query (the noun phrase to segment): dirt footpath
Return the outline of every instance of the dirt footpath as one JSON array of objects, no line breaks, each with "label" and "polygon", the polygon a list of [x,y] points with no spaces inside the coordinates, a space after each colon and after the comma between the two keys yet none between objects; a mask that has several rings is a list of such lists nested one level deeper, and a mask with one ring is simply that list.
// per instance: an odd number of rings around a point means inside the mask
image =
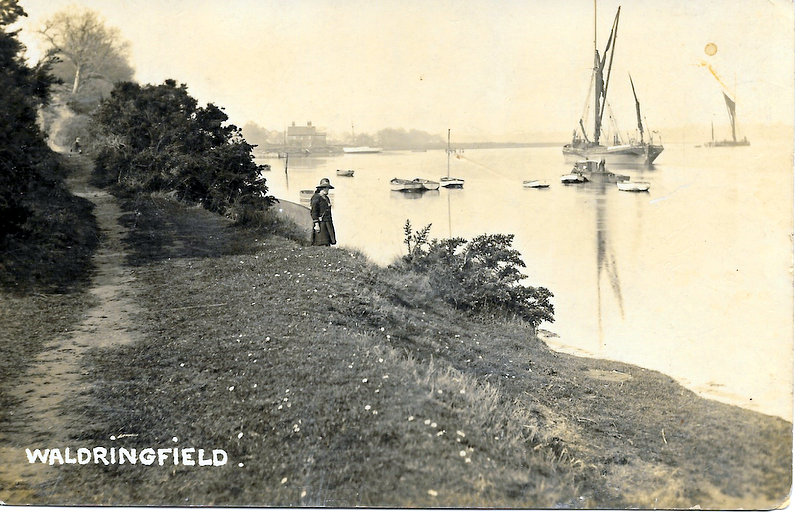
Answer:
[{"label": "dirt footpath", "polygon": [[134,277],[132,269],[125,266],[126,252],[123,240],[128,231],[117,222],[122,213],[114,196],[88,185],[89,161],[81,157],[73,157],[77,172],[69,182],[74,193],[89,200],[95,205],[94,213],[101,231],[101,242],[93,258],[94,273],[88,295],[94,303],[78,325],[56,336],[44,345],[41,352],[32,359],[27,370],[19,375],[15,385],[7,393],[19,403],[8,412],[9,418],[0,423],[0,501],[9,504],[44,504],[57,489],[63,467],[29,463],[25,449],[64,448],[70,446],[85,425],[79,414],[72,414],[68,408],[79,406],[72,403],[86,392],[90,381],[81,370],[81,359],[84,354],[98,347],[110,347],[130,344],[136,335],[131,316],[138,310],[132,293]]}]

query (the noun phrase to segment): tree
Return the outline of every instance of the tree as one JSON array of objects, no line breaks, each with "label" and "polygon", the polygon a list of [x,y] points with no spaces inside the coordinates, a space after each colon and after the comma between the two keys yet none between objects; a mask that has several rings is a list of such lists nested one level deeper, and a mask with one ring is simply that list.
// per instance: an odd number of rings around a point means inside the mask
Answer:
[{"label": "tree", "polygon": [[119,83],[93,115],[99,151],[96,160],[96,178],[103,184],[116,184],[135,191],[171,191],[184,200],[201,203],[208,209],[231,216],[243,208],[266,209],[274,200],[267,193],[265,181],[261,174],[265,166],[255,164],[252,154],[253,146],[245,141],[239,128],[226,122],[228,117],[220,108],[212,104],[202,107],[189,95],[185,84],[179,85],[172,79],[160,85],[140,85],[129,82]]},{"label": "tree", "polygon": [[63,62],[54,69],[55,74],[71,86],[70,92],[74,97],[94,84],[96,90],[96,81],[101,81],[109,92],[113,83],[130,80],[133,76],[133,70],[128,61],[129,42],[123,41],[119,29],[106,27],[102,19],[93,11],[87,9],[77,10],[72,8],[57,13],[45,21],[39,33],[49,44],[52,50]]},{"label": "tree", "polygon": [[33,67],[26,65],[23,55],[24,47],[16,37],[16,32],[6,32],[5,28],[26,14],[15,0],[0,0],[0,89],[0,186],[0,242],[5,235],[19,231],[30,213],[26,200],[28,193],[42,182],[42,174],[49,152],[37,123],[37,110],[49,101],[51,85],[57,81],[49,72],[50,61],[46,59]]}]

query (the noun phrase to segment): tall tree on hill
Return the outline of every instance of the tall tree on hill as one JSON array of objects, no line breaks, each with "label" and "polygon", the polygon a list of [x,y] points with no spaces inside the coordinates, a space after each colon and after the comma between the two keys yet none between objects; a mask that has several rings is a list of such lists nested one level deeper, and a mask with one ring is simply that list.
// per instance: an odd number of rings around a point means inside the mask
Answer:
[{"label": "tall tree on hill", "polygon": [[128,61],[129,42],[123,40],[119,30],[106,25],[96,12],[87,9],[77,10],[70,8],[56,13],[45,21],[39,33],[62,62],[54,68],[54,73],[70,87],[69,93],[74,97],[82,93],[98,98],[107,95],[115,82],[132,80],[133,70]]}]

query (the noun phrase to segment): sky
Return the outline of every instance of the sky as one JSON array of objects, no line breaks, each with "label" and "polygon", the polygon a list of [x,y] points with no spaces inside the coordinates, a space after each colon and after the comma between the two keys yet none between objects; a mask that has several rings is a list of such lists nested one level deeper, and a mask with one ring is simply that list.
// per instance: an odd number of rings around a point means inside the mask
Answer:
[{"label": "sky", "polygon": [[[254,122],[270,130],[310,121],[333,135],[377,131],[385,127],[419,129],[444,136],[451,127],[455,139],[533,139],[553,134],[568,137],[576,126],[588,94],[594,44],[594,8],[592,0],[169,0],[20,0],[29,17],[22,23],[20,37],[34,60],[42,47],[35,31],[47,17],[62,9],[85,7],[100,13],[107,25],[118,28],[131,45],[130,59],[140,83],[160,83],[169,77],[188,85],[190,93],[203,103],[212,102],[224,108],[235,124]],[[775,124],[794,125],[794,7],[789,0],[597,0],[597,41],[604,47],[618,5],[621,11],[609,96],[617,122],[623,130],[634,130],[636,121],[628,74],[633,78],[647,126],[651,129],[728,124],[721,86],[702,63],[710,64],[736,99],[738,125]],[[709,42],[718,49],[712,57],[704,51]]]}]

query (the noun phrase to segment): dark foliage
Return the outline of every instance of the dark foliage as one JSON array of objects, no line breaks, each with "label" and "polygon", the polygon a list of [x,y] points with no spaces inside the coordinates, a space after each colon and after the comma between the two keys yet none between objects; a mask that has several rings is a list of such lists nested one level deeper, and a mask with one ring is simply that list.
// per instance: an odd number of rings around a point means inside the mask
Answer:
[{"label": "dark foliage", "polygon": [[212,103],[203,108],[187,93],[187,86],[168,79],[164,84],[143,86],[129,82],[119,83],[94,115],[94,135],[96,158],[95,181],[104,186],[117,186],[131,192],[171,191],[180,200],[198,203],[210,210],[237,219],[245,218],[248,211],[267,209],[276,200],[267,194],[267,187],[261,173],[265,166],[254,164],[252,153],[254,147],[245,141],[238,127],[226,123],[228,116]]},{"label": "dark foliage", "polygon": [[25,205],[25,197],[42,177],[42,165],[50,151],[47,147],[36,121],[37,108],[49,100],[49,88],[56,80],[49,72],[50,63],[47,59],[37,66],[31,68],[25,64],[23,55],[24,47],[16,37],[16,32],[7,33],[4,28],[25,14],[15,1],[6,0],[0,3],[0,80],[0,138],[0,232],[0,238],[19,231],[30,214],[30,210]]},{"label": "dark foliage", "polygon": [[37,110],[50,100],[50,87],[57,82],[50,72],[52,60],[49,56],[33,68],[27,65],[23,56],[24,46],[18,41],[16,32],[5,32],[6,26],[25,14],[15,0],[0,0],[0,127],[0,286],[16,289],[51,287],[59,290],[85,275],[96,240],[96,232],[89,203],[72,196],[64,185],[65,170],[45,142],[45,137],[37,123]]},{"label": "dark foliage", "polygon": [[475,311],[501,312],[518,316],[536,328],[543,321],[553,322],[554,309],[550,300],[552,293],[546,288],[521,285],[521,281],[528,277],[518,270],[525,266],[518,251],[511,247],[514,236],[501,234],[481,235],[469,241],[462,238],[436,239],[428,240],[431,224],[414,233],[408,220],[404,229],[408,253],[397,263],[399,267],[425,273],[435,294],[457,308]]}]

